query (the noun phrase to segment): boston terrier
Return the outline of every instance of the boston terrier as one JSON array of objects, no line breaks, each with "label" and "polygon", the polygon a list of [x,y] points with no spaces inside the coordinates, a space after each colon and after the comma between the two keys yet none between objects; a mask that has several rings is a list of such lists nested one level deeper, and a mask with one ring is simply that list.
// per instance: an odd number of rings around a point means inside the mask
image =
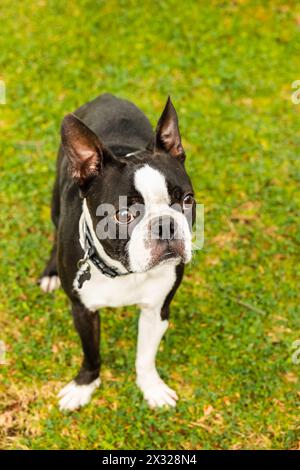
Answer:
[{"label": "boston terrier", "polygon": [[52,218],[55,228],[54,242],[50,258],[40,279],[41,290],[48,292],[62,286],[70,300],[73,319],[81,341],[83,352],[83,361],[78,375],[58,393],[60,410],[74,410],[88,403],[94,391],[100,384],[100,322],[98,309],[106,306],[117,307],[136,304],[140,309],[138,328],[136,367],[136,382],[150,407],[175,406],[178,398],[176,392],[166,385],[156,370],[155,357],[161,340],[168,326],[170,304],[181,282],[185,264],[190,261],[192,253],[192,225],[195,218],[195,204],[192,185],[184,167],[185,154],[181,141],[177,114],[169,97],[154,133],[147,117],[132,103],[109,94],[103,94],[62,119],[61,140],[57,162],[57,174],[52,197]]}]

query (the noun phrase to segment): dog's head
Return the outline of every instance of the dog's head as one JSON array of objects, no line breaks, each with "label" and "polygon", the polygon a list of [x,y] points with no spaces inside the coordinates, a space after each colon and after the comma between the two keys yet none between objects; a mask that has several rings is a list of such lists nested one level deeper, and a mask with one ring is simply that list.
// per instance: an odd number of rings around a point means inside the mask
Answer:
[{"label": "dog's head", "polygon": [[104,250],[109,257],[122,263],[126,269],[135,272],[143,272],[163,262],[175,263],[182,262],[187,263],[191,258],[191,230],[195,215],[195,204],[192,185],[184,166],[185,154],[182,146],[176,111],[169,98],[159,121],[153,140],[147,148],[124,157],[116,157],[103,143],[98,136],[73,114],[66,115],[62,125],[62,144],[69,161],[72,177],[76,180],[85,199],[92,220],[93,228]]}]

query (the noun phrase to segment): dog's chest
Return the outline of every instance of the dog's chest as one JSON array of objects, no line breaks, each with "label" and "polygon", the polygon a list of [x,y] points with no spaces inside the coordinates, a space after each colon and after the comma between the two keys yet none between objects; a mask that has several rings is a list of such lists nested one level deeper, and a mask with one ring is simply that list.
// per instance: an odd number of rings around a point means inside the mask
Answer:
[{"label": "dog's chest", "polygon": [[100,273],[94,265],[90,263],[91,273],[91,278],[83,282],[82,287],[78,288],[78,274],[74,282],[74,289],[78,294],[82,303],[90,310],[93,311],[101,307],[117,307],[135,304],[157,306],[159,309],[163,304],[166,297],[172,288],[176,279],[175,264],[165,264],[152,269],[146,273],[136,273],[118,277],[111,279]]}]

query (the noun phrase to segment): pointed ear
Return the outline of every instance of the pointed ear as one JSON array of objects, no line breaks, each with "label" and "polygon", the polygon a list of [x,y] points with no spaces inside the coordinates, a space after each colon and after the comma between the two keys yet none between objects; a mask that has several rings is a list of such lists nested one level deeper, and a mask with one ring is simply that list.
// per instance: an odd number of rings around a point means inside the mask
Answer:
[{"label": "pointed ear", "polygon": [[104,147],[97,135],[91,130],[78,118],[73,114],[68,114],[63,120],[61,130],[62,146],[69,160],[72,177],[81,185],[89,179],[101,172],[103,163]]},{"label": "pointed ear", "polygon": [[156,130],[156,137],[155,148],[164,150],[170,154],[174,157],[184,161],[185,157],[184,150],[182,146],[180,133],[178,123],[178,119],[176,111],[169,96],[162,114],[158,122]]}]

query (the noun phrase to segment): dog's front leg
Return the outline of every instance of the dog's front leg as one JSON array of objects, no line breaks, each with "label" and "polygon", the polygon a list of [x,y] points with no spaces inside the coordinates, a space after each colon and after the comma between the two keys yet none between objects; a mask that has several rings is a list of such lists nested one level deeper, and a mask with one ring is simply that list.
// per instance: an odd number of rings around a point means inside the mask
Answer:
[{"label": "dog's front leg", "polygon": [[59,396],[60,400],[59,405],[61,410],[74,410],[89,403],[93,392],[100,384],[99,372],[100,368],[100,357],[99,353],[100,333],[100,318],[98,312],[92,312],[85,308],[80,302],[72,304],[72,313],[75,325],[80,337],[84,355],[82,366],[76,378],[60,391]]},{"label": "dog's front leg", "polygon": [[161,340],[168,327],[168,322],[166,319],[162,320],[161,315],[161,309],[144,307],[141,312],[139,320],[136,366],[137,384],[143,393],[144,397],[151,408],[157,407],[161,407],[165,405],[176,406],[177,397],[176,392],[169,388],[160,377],[155,366],[155,358]]}]

